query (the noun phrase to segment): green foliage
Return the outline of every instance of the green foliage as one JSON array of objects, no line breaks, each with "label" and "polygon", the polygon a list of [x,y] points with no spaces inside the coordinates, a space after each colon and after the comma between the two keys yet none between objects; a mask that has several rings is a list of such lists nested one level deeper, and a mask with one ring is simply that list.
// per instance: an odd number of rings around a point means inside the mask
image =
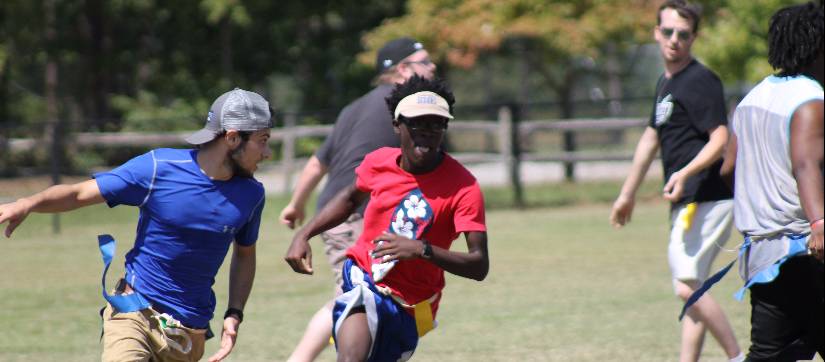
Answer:
[{"label": "green foliage", "polygon": [[176,98],[168,103],[161,104],[157,96],[146,91],[140,91],[136,99],[126,96],[112,96],[112,104],[114,108],[122,112],[124,120],[122,130],[127,131],[158,132],[192,130],[202,127],[211,102],[201,99],[189,104],[186,99]]},{"label": "green foliage", "polygon": [[250,16],[245,7],[236,0],[202,0],[201,4],[201,8],[207,12],[207,20],[212,24],[217,24],[224,18],[228,19],[233,23],[243,27],[248,26],[251,22]]},{"label": "green foliage", "polygon": [[0,42],[0,76],[2,76],[5,69],[5,66],[8,60],[9,56],[7,50],[7,45],[2,42]]},{"label": "green foliage", "polygon": [[317,138],[301,138],[296,143],[296,157],[308,157],[314,154],[320,147],[324,140]]},{"label": "green foliage", "polygon": [[[584,80],[592,74],[609,78],[626,78],[632,74],[633,60],[632,54],[639,51],[637,44],[647,40],[654,25],[658,1],[646,0],[632,0],[583,1],[565,0],[540,1],[534,0],[410,0],[407,15],[386,22],[366,35],[365,40],[373,50],[390,39],[404,34],[413,36],[424,42],[427,48],[443,64],[464,69],[474,67],[484,55],[502,54],[520,61],[522,65],[501,76],[512,78],[515,72],[524,73],[519,81],[523,83],[529,78],[539,78],[560,103],[562,118],[574,117],[574,95],[583,88]],[[525,103],[530,92],[523,86],[517,100]],[[619,62],[623,65],[610,70],[602,65],[612,61]],[[360,59],[365,62],[372,58],[372,52],[362,53]],[[620,98],[619,89],[608,97]]]},{"label": "green foliage", "polygon": [[[207,109],[192,109],[234,87],[256,90],[268,97],[270,89],[286,103],[274,105],[276,109],[338,109],[370,88],[369,81],[373,75],[372,67],[354,62],[355,55],[362,50],[360,34],[376,26],[386,17],[399,15],[403,9],[403,0],[370,0],[358,2],[289,2],[221,0],[175,1],[129,0],[100,1],[89,4],[79,0],[44,2],[9,0],[3,3],[4,24],[0,44],[0,65],[7,64],[10,83],[2,85],[6,92],[0,101],[9,107],[3,116],[17,124],[45,119],[41,107],[9,101],[29,95],[42,97],[45,92],[43,76],[47,54],[52,54],[58,65],[58,109],[60,117],[81,119],[78,130],[118,130],[122,129],[161,130],[188,128],[191,114],[200,120]],[[46,19],[54,16],[54,41],[46,41]],[[285,85],[272,85],[272,79]]]},{"label": "green foliage", "polygon": [[[388,21],[365,36],[372,50],[388,40],[401,34],[409,34],[421,39],[426,43],[428,49],[451,64],[463,67],[473,66],[481,52],[498,50],[507,39],[527,37],[537,41],[550,59],[563,59],[585,55],[596,56],[607,41],[631,44],[645,38],[655,19],[656,2],[643,0],[586,2],[567,0],[542,1],[528,0],[467,0],[463,1],[447,0],[411,0],[408,6],[408,12],[405,16]],[[360,59],[365,61],[371,58],[368,54]]]},{"label": "green foliage", "polygon": [[[336,112],[370,88],[375,51],[388,39],[408,34],[422,40],[438,62],[439,72],[454,83],[460,106],[471,104],[542,101],[550,105],[530,109],[536,114],[564,117],[601,115],[597,107],[575,102],[599,93],[599,100],[649,95],[659,69],[658,56],[639,44],[649,44],[660,0],[397,0],[327,1],[211,0],[181,1],[134,0],[86,1],[74,0],[48,1],[5,0],[0,8],[0,128],[4,137],[41,137],[46,115],[45,64],[50,57],[57,61],[57,109],[59,120],[68,120],[70,131],[173,131],[199,128],[211,100],[235,86],[258,91],[271,100],[276,111],[296,113],[310,109],[328,113],[298,124],[332,123]],[[729,84],[746,86],[772,72],[765,60],[768,17],[778,8],[801,0],[699,0],[705,8],[700,37],[695,53]],[[649,112],[648,106],[632,108],[625,103],[622,115],[635,116]],[[319,140],[309,140],[299,143],[299,154],[310,154]],[[46,161],[41,155],[26,155],[12,159]],[[91,157],[76,163],[85,166]]]},{"label": "green foliage", "polygon": [[728,0],[713,13],[714,22],[700,29],[703,38],[695,44],[696,54],[727,83],[742,82],[755,83],[774,72],[767,62],[767,42],[768,26],[770,18],[777,10],[783,7],[804,2],[797,0],[760,0],[744,1]]}]

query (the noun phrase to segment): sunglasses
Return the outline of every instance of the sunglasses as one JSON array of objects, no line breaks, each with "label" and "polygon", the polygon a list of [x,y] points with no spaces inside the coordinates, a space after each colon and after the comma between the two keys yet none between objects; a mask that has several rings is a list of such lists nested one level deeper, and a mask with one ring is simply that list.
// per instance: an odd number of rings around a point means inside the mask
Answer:
[{"label": "sunglasses", "polygon": [[402,63],[407,64],[420,64],[426,66],[433,64],[433,62],[429,59],[423,59],[425,60],[413,61],[405,61]]},{"label": "sunglasses", "polygon": [[659,27],[659,30],[663,36],[667,38],[671,38],[674,33],[676,33],[678,39],[682,41],[686,41],[690,39],[693,35],[691,31],[685,30],[677,30],[673,28],[663,27]]},{"label": "sunglasses", "polygon": [[398,121],[404,124],[412,132],[417,133],[421,132],[440,133],[447,129],[448,125],[448,121],[446,120],[435,121],[431,120],[420,122],[422,121],[411,121],[407,119],[403,118]]}]

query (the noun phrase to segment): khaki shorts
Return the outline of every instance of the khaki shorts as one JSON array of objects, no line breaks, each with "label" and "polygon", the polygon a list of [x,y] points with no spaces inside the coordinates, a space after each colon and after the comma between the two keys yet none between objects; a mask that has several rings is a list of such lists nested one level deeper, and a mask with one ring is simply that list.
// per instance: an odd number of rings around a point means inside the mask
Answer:
[{"label": "khaki shorts", "polygon": [[694,203],[677,207],[671,212],[671,232],[668,253],[669,263],[674,281],[692,281],[703,282],[708,276],[714,260],[731,235],[733,200],[728,200],[713,201]]},{"label": "khaki shorts", "polygon": [[343,263],[346,258],[346,250],[356,242],[360,236],[363,230],[363,217],[356,213],[351,215],[346,221],[335,227],[321,234],[321,237],[325,245],[324,250],[335,277],[336,286],[340,287],[342,283],[342,271]]},{"label": "khaki shorts", "polygon": [[[191,349],[188,353],[184,353],[171,346],[160,329],[158,320],[153,318],[154,312],[148,309],[132,312],[123,313],[115,312],[111,305],[107,303],[102,315],[103,321],[103,351],[101,361],[106,362],[134,362],[197,361],[204,355],[205,335],[205,330],[196,330],[183,327],[178,330],[184,330],[191,340]],[[167,333],[167,337],[183,346],[187,344],[184,336],[171,335]]]}]

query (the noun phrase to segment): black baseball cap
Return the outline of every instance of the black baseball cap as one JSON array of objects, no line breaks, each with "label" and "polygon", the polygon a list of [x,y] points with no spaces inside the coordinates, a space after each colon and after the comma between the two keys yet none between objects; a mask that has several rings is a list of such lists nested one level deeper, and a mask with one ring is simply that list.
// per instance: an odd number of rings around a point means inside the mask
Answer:
[{"label": "black baseball cap", "polygon": [[376,67],[378,74],[382,73],[391,67],[398,64],[405,58],[417,51],[424,49],[423,45],[419,42],[409,37],[402,37],[389,41],[378,51],[376,59]]}]

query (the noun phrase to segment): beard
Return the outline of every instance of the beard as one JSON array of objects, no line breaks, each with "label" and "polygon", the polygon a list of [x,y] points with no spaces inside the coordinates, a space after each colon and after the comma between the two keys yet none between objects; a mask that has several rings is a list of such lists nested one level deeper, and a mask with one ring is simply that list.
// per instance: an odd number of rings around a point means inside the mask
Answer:
[{"label": "beard", "polygon": [[247,178],[253,178],[253,173],[241,166],[240,162],[237,160],[243,155],[243,144],[242,144],[234,150],[229,151],[227,157],[229,163],[233,172],[233,177],[236,176]]}]

